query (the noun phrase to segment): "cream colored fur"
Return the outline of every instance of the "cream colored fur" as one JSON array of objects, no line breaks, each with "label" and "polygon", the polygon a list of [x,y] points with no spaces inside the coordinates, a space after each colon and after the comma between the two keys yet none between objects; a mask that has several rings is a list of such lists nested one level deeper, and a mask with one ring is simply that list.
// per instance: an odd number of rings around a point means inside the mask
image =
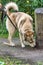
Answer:
[{"label": "cream colored fur", "polygon": [[[33,32],[32,22],[33,20],[31,16],[25,13],[21,12],[16,12],[10,13],[9,8],[13,8],[13,9],[18,11],[18,7],[15,3],[11,2],[9,3],[5,6],[6,10],[7,13],[14,24],[17,25],[18,30],[19,32],[21,44],[22,47],[26,47],[25,46],[24,42],[25,44],[24,37],[25,29],[27,29],[28,27],[29,31],[32,31]],[[8,45],[14,46],[16,45],[12,42],[12,38],[14,31],[15,33],[15,28],[14,27],[11,23],[7,17],[6,23],[6,27],[8,31],[9,35],[8,40],[9,40],[9,44]],[[31,43],[28,44],[32,47],[36,46],[35,45],[35,40],[33,44],[29,44]],[[24,23],[22,27],[22,24],[21,24],[23,20],[25,20],[25,23]],[[21,33],[22,33],[22,34],[21,35]]]}]

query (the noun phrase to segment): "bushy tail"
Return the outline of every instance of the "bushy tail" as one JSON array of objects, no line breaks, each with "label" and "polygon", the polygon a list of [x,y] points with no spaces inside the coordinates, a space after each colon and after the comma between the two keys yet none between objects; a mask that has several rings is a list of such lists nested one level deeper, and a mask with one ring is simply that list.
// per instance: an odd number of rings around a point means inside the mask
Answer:
[{"label": "bushy tail", "polygon": [[16,3],[12,2],[8,3],[5,5],[5,11],[7,12],[11,12],[9,10],[12,8],[13,9],[17,11],[18,11],[18,7]]}]

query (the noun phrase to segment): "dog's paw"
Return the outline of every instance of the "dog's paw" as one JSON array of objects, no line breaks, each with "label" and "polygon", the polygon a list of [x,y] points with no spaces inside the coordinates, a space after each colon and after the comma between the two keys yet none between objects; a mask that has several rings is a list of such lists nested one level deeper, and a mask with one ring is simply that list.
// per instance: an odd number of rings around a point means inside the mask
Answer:
[{"label": "dog's paw", "polygon": [[10,46],[17,46],[12,42],[11,41]]},{"label": "dog's paw", "polygon": [[15,45],[15,44],[11,42],[11,43],[4,42],[5,45],[12,46],[12,47],[17,45]]},{"label": "dog's paw", "polygon": [[26,47],[24,46],[26,45],[22,44],[22,48]]}]

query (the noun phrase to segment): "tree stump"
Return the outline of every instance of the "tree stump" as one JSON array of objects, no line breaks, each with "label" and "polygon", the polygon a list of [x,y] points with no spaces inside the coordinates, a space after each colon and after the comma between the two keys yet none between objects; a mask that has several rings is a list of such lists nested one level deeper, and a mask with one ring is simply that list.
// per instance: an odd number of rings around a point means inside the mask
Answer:
[{"label": "tree stump", "polygon": [[35,11],[35,26],[36,36],[36,40],[39,45],[39,46],[43,46],[43,8],[37,8]]}]

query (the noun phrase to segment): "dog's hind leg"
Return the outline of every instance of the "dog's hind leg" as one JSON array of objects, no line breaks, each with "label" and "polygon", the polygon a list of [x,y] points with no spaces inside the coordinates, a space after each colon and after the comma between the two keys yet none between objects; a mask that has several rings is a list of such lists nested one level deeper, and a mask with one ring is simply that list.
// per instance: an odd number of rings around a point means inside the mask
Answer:
[{"label": "dog's hind leg", "polygon": [[9,32],[8,41],[9,39],[9,44],[7,45],[14,46],[16,45],[12,42],[12,37],[14,32],[10,33],[12,32]]},{"label": "dog's hind leg", "polygon": [[9,31],[8,30],[9,35],[8,36],[8,41],[10,42],[5,42],[3,43],[9,46],[15,46],[15,43],[13,43],[12,38],[14,31],[12,33]]},{"label": "dog's hind leg", "polygon": [[10,42],[7,43],[3,43],[10,46],[15,46],[15,45],[12,41],[12,37],[15,31],[15,29],[13,25],[12,25],[8,19],[7,19],[6,23],[6,27],[8,31],[9,36],[8,34],[8,41]]}]

